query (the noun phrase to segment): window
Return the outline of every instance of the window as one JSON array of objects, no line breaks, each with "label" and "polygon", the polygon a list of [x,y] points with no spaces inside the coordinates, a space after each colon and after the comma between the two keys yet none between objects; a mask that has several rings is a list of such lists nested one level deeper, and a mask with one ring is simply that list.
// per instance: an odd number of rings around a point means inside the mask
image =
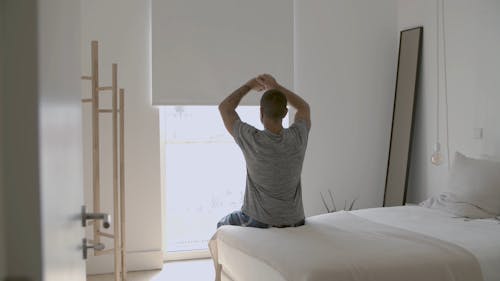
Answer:
[{"label": "window", "polygon": [[[245,187],[246,171],[244,159],[242,153],[230,134],[226,131],[219,113],[217,106],[163,106],[160,112],[164,178],[164,223],[165,227],[164,236],[164,250],[168,255],[183,252],[206,251],[208,247],[207,243],[215,231],[217,222],[224,216],[233,211],[241,208]],[[258,106],[240,106],[237,110],[241,119],[259,129],[263,129]],[[288,118],[283,122],[288,125]]]}]

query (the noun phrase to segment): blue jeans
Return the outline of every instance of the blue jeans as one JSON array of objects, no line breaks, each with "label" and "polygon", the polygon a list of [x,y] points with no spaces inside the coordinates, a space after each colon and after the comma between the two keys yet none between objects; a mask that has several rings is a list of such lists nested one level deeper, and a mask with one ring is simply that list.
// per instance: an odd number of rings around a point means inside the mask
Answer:
[{"label": "blue jeans", "polygon": [[235,211],[222,218],[217,224],[217,228],[218,228],[224,225],[246,226],[247,227],[268,228],[270,227],[270,225],[260,222],[251,218],[245,214],[241,211]]},{"label": "blue jeans", "polygon": [[217,224],[217,229],[223,225],[230,225],[241,226],[261,228],[278,227],[278,228],[291,227],[296,227],[301,226],[305,224],[305,220],[302,220],[297,223],[289,225],[269,225],[253,219],[241,211],[235,211],[222,218]]}]

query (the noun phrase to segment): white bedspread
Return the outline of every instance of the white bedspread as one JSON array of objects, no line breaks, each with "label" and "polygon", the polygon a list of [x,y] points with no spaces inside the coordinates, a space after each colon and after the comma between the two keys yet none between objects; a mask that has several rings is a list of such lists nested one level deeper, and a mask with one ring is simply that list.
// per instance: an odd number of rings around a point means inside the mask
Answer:
[{"label": "white bedspread", "polygon": [[482,270],[484,281],[500,281],[500,221],[493,219],[488,219],[466,220],[445,212],[417,206],[404,206],[402,207],[380,208],[366,209],[353,211],[354,214],[378,223],[389,225],[419,233],[452,243],[460,246],[472,253],[478,261]]},{"label": "white bedspread", "polygon": [[[218,264],[219,249],[218,242],[236,249],[249,256],[253,257],[278,272],[287,281],[354,280],[358,281],[367,280],[379,281],[402,280],[447,280],[460,281],[483,280],[480,265],[470,250],[465,250],[462,245],[435,238],[423,232],[417,232],[410,228],[391,227],[391,222],[405,221],[404,216],[398,215],[398,208],[380,208],[370,210],[384,210],[379,216],[385,216],[388,221],[378,220],[377,211],[340,212],[308,218],[306,226],[297,228],[275,229],[258,229],[227,226],[220,228],[209,243],[215,264]],[[420,207],[402,207],[402,211],[414,208],[424,209]],[[408,225],[416,224],[409,217]],[[395,215],[390,215],[392,209]]]}]

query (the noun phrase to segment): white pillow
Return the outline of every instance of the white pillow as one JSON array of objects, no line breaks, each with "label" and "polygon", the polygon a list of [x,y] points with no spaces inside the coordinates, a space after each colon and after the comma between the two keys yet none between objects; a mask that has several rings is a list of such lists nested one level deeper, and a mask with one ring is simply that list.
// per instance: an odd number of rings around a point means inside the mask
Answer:
[{"label": "white pillow", "polygon": [[500,215],[500,163],[487,160],[469,158],[458,152],[455,154],[455,161],[452,167],[447,188],[445,192],[437,196],[432,197],[420,204],[421,206],[444,210],[452,213],[456,215],[471,218],[486,218],[495,217]]}]

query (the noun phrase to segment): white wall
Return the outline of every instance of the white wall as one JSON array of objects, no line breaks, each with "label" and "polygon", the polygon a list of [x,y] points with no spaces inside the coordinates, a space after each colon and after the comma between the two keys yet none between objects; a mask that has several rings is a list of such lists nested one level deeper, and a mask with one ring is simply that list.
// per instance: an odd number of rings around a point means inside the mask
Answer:
[{"label": "white wall", "polygon": [[[157,268],[162,267],[162,221],[160,171],[159,124],[158,110],[151,106],[150,39],[150,1],[120,0],[87,0],[82,2],[82,74],[90,74],[90,40],[99,40],[100,62],[100,75],[101,85],[110,85],[111,63],[118,62],[118,84],[125,89],[126,100],[125,131],[125,167],[127,240],[128,266],[130,270]],[[101,134],[108,136],[102,139],[101,162],[106,168],[101,169],[103,190],[103,211],[112,213],[111,171],[111,139],[109,118],[102,117]],[[84,151],[86,199],[87,206],[91,207],[90,187],[91,179],[90,171],[91,167],[90,157],[91,153],[90,124],[90,106],[84,105]],[[90,257],[87,264],[88,273],[109,272],[112,268],[112,256]],[[82,82],[83,96],[89,98],[90,91],[89,82]],[[109,106],[109,100],[103,102],[102,107]],[[112,241],[106,240],[108,246],[112,247]],[[86,237],[92,237],[89,230]]]},{"label": "white wall", "polygon": [[[500,41],[500,2],[493,0],[469,1],[463,0],[445,1],[446,39],[449,116],[449,139],[451,158],[457,150],[470,156],[481,158],[500,158],[500,115],[498,108],[500,101],[500,57],[497,52]],[[420,25],[424,27],[423,53],[419,89],[417,96],[414,138],[408,195],[409,202],[419,202],[434,194],[440,192],[446,183],[448,171],[447,159],[439,168],[429,162],[436,136],[436,94],[437,90],[436,43],[436,0],[413,1],[409,0],[398,0],[398,30]],[[440,136],[442,151],[446,155],[445,108],[442,45],[441,41],[441,63]],[[484,138],[479,140],[472,137],[474,128],[484,128]]]},{"label": "white wall", "polygon": [[397,50],[396,15],[396,2],[392,0],[379,1],[357,0],[330,1],[326,0],[302,1],[296,0],[295,5],[295,48],[294,52],[295,68],[295,91],[310,103],[312,112],[312,126],[303,173],[303,198],[307,216],[325,212],[321,201],[319,192],[333,191],[336,198],[337,207],[343,208],[344,200],[350,201],[359,195],[355,208],[375,207],[382,205],[385,181],[394,92]]}]

